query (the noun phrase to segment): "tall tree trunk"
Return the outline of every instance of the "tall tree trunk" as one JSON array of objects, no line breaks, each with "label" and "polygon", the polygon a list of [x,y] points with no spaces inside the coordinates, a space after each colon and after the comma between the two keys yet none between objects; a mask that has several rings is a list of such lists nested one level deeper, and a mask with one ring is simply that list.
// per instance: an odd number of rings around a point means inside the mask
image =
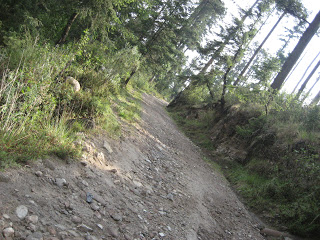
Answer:
[{"label": "tall tree trunk", "polygon": [[269,32],[267,36],[266,36],[262,42],[255,51],[254,53],[248,62],[239,75],[236,80],[233,84],[235,86],[237,85],[242,78],[245,73],[249,67],[256,56],[260,51],[263,46],[268,39],[276,28],[280,22],[286,14],[286,12],[284,12],[279,18],[278,20],[273,27]]},{"label": "tall tree trunk", "polygon": [[59,45],[64,43],[65,42],[70,30],[73,23],[76,19],[78,17],[79,13],[73,13],[69,19],[66,26],[65,27],[60,39],[56,42],[56,45]]},{"label": "tall tree trunk", "polygon": [[309,81],[320,65],[320,59],[308,76],[304,82],[301,86],[296,96],[296,99],[298,99],[302,93],[306,86]]},{"label": "tall tree trunk", "polygon": [[[295,70],[299,65],[307,54],[308,51],[307,50],[304,54],[295,65],[291,71],[290,72],[290,73],[286,78],[283,84],[286,83],[291,76]],[[274,80],[277,74],[275,74],[273,78]]]},{"label": "tall tree trunk", "polygon": [[275,90],[280,90],[281,87],[284,81],[295,64],[308,44],[319,28],[320,26],[320,10],[317,15],[303,34],[298,43],[285,62],[281,70],[271,85],[271,88]]},{"label": "tall tree trunk", "polygon": [[314,62],[320,54],[320,51],[308,66],[303,75],[300,79],[298,83],[296,85],[291,94],[293,94],[300,84],[304,78],[307,72],[310,68]]}]

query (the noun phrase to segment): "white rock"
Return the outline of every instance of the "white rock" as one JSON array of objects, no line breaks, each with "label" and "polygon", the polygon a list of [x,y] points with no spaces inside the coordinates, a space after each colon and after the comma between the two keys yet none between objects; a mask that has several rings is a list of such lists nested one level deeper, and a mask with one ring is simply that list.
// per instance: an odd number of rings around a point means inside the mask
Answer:
[{"label": "white rock", "polygon": [[14,232],[15,233],[13,228],[9,227],[10,228],[5,228],[3,231],[3,236],[6,238],[12,238],[14,236]]},{"label": "white rock", "polygon": [[23,219],[27,216],[28,212],[28,208],[26,206],[22,205],[18,206],[16,209],[16,213],[19,219]]},{"label": "white rock", "polygon": [[66,180],[63,178],[56,178],[55,180],[55,184],[60,187],[66,186],[67,184]]},{"label": "white rock", "polygon": [[135,180],[133,180],[133,184],[137,187],[142,187],[143,185],[139,182]]},{"label": "white rock", "polygon": [[160,232],[159,235],[160,237],[164,237],[166,235],[164,233]]},{"label": "white rock", "polygon": [[66,83],[67,83],[73,86],[73,90],[76,92],[80,90],[80,84],[77,80],[72,77],[68,76],[66,79]]},{"label": "white rock", "polygon": [[103,153],[101,152],[100,152],[96,154],[96,158],[101,162],[99,163],[103,163],[105,161],[105,157]]},{"label": "white rock", "polygon": [[42,177],[43,175],[44,174],[40,171],[36,171],[35,174],[37,177]]},{"label": "white rock", "polygon": [[102,231],[104,227],[102,226],[104,225],[98,224],[97,225]]},{"label": "white rock", "polygon": [[103,147],[107,150],[109,154],[113,153],[113,151],[111,147],[110,146],[107,141],[104,141],[104,143]]}]

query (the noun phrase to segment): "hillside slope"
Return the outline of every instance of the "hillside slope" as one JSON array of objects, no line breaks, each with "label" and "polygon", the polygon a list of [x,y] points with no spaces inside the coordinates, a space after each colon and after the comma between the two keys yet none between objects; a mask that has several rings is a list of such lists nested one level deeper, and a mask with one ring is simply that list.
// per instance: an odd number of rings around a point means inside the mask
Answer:
[{"label": "hillside slope", "polygon": [[82,142],[74,143],[82,145],[85,153],[80,161],[70,161],[66,163],[54,157],[39,160],[19,169],[12,169],[0,174],[0,237],[10,239],[160,239],[210,240],[215,239],[264,239],[259,230],[259,224],[253,221],[251,216],[230,188],[222,175],[205,162],[199,149],[179,131],[164,109],[166,103],[149,95],[144,95],[142,119],[138,125],[125,126],[125,136],[118,141],[110,139],[101,133],[99,136],[85,136]]}]

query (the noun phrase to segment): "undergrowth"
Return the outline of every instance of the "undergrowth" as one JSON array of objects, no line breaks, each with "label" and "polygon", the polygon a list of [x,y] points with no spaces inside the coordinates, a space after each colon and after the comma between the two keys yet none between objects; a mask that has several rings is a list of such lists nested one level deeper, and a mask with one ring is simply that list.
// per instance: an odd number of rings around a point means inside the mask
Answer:
[{"label": "undergrowth", "polygon": [[[227,178],[249,207],[272,225],[300,236],[309,237],[319,236],[320,222],[320,169],[319,152],[320,140],[319,123],[320,115],[319,106],[311,107],[304,107],[294,104],[283,106],[283,102],[279,101],[269,107],[269,115],[265,114],[264,108],[257,106],[251,107],[247,104],[241,104],[223,115],[218,111],[199,109],[192,111],[192,105],[177,108],[169,110],[172,117],[187,136],[210,155],[215,156],[213,160],[217,161],[221,166]],[[220,146],[229,146],[247,152],[247,158],[239,163],[231,156],[214,151]],[[217,139],[214,134],[219,134]]]},{"label": "undergrowth", "polygon": [[[137,65],[140,56],[136,49],[128,47],[115,52],[89,37],[89,33],[85,32],[83,36],[78,42],[58,47],[54,47],[31,37],[27,34],[22,38],[12,37],[5,48],[0,48],[0,72],[1,76],[0,95],[0,169],[25,163],[49,155],[54,154],[63,159],[70,157],[77,157],[81,152],[72,144],[79,136],[78,132],[85,132],[96,131],[92,128],[103,128],[111,137],[119,137],[121,133],[121,121],[132,123],[140,120],[140,109],[141,91],[154,92],[152,85],[148,85],[139,90],[142,85],[143,79],[135,77],[127,87],[123,87],[123,79],[128,76],[133,65]],[[65,79],[70,76],[78,80],[81,86],[80,91],[75,92],[72,86],[67,84]]]}]

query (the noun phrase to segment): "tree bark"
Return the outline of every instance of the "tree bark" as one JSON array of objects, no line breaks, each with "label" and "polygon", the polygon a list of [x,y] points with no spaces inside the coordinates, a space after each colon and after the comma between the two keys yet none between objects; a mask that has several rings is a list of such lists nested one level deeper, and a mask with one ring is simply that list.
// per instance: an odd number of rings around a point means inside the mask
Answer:
[{"label": "tree bark", "polygon": [[280,90],[282,85],[284,81],[295,64],[308,44],[319,28],[320,26],[320,10],[317,15],[303,34],[298,43],[285,62],[281,70],[270,87],[274,90]]},{"label": "tree bark", "polygon": [[296,96],[296,99],[298,99],[302,93],[306,86],[309,81],[320,65],[320,60],[319,60],[315,67],[313,69],[308,76],[304,82],[301,86]]},{"label": "tree bark", "polygon": [[65,42],[70,30],[73,23],[76,19],[78,17],[79,13],[73,13],[69,19],[65,28],[60,39],[56,42],[56,45],[59,45],[64,43]]},{"label": "tree bark", "polygon": [[235,86],[237,85],[242,78],[245,73],[249,67],[256,56],[260,51],[263,46],[268,39],[276,28],[280,22],[286,14],[286,12],[284,12],[279,18],[278,20],[273,27],[269,32],[267,36],[266,36],[262,42],[255,51],[254,53],[248,62],[239,75],[236,80],[233,84]]}]

